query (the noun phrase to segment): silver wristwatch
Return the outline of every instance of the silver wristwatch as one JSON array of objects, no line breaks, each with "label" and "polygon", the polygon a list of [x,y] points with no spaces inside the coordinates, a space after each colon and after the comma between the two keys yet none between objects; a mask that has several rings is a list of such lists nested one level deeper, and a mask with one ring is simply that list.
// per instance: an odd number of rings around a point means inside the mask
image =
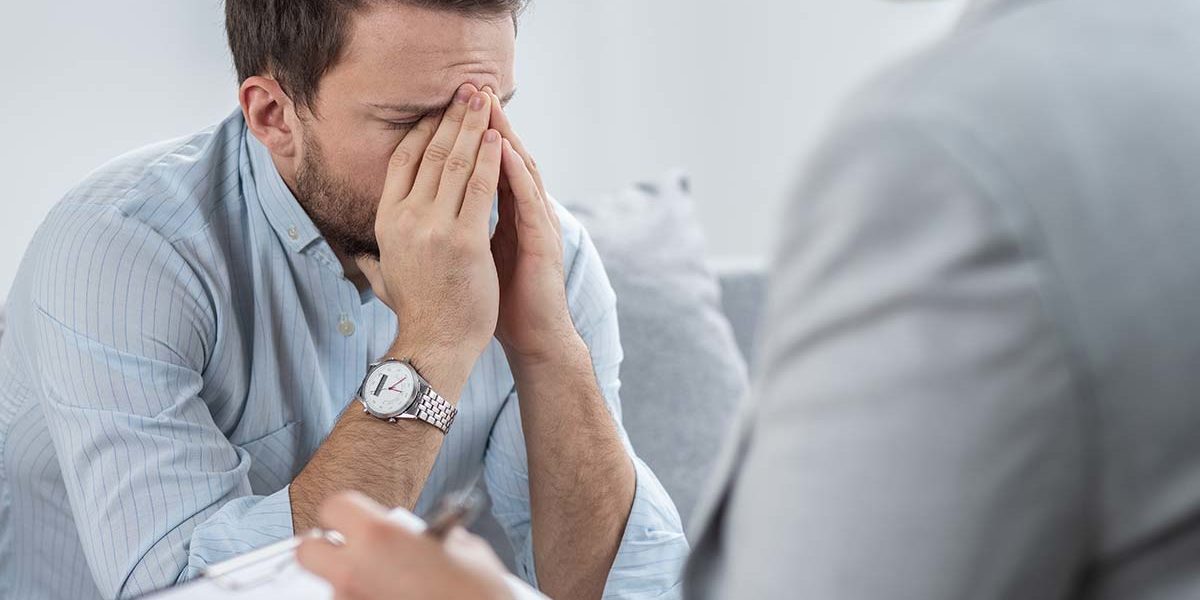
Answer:
[{"label": "silver wristwatch", "polygon": [[409,362],[393,359],[387,359],[371,365],[357,395],[366,413],[394,423],[401,419],[416,419],[430,424],[447,434],[458,410],[433,390],[428,383]]}]

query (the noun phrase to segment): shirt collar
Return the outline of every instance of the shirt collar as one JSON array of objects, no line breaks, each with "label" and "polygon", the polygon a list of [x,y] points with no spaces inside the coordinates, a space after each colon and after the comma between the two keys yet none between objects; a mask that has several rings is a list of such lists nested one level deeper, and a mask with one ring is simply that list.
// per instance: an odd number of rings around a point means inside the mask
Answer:
[{"label": "shirt collar", "polygon": [[320,232],[301,206],[280,175],[268,150],[256,137],[246,130],[244,135],[252,178],[259,202],[269,222],[282,242],[296,252],[302,252],[322,238]]}]

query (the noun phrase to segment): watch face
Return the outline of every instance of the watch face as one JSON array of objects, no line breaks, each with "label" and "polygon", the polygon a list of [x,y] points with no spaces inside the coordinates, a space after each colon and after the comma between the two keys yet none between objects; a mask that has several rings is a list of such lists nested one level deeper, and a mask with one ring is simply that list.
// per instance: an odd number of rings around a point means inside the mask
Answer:
[{"label": "watch face", "polygon": [[373,414],[386,418],[401,414],[411,404],[415,397],[416,385],[415,373],[406,364],[395,362],[388,362],[377,367],[370,372],[362,387],[362,399]]}]

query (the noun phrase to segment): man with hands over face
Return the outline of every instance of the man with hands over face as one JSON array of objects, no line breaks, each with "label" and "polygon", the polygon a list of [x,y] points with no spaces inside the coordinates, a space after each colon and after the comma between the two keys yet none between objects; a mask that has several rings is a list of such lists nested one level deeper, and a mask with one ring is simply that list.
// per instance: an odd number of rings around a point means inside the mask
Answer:
[{"label": "man with hands over face", "polygon": [[[427,328],[398,337],[388,356],[411,356],[413,365],[442,365],[430,371],[432,385],[451,391],[460,388],[478,354],[496,332],[520,384],[527,380],[530,392],[545,390],[547,396],[572,393],[570,389],[555,389],[555,379],[583,390],[593,388],[587,352],[571,322],[564,289],[560,223],[532,160],[527,158],[490,88],[477,93],[471,85],[462,86],[458,103],[443,115],[428,116],[396,147],[375,226],[381,257],[360,256],[357,263],[379,297],[395,311],[401,322],[424,323]],[[370,555],[344,553],[338,547],[312,540],[301,550],[302,563],[336,582],[338,594],[353,597],[355,589],[371,589],[382,583],[398,588],[397,596],[426,597],[418,580],[404,586],[388,570],[349,569],[351,564],[369,566]],[[591,449],[612,458],[607,474],[602,467],[596,482],[615,490],[613,506],[629,504],[634,474],[623,457],[624,450],[599,399],[580,406],[600,408],[580,414],[568,410],[532,420],[531,430],[567,420],[589,425],[599,444]],[[337,506],[370,511],[381,520],[384,509],[368,498],[342,496],[328,500],[324,518],[306,517],[306,525],[330,527],[358,539],[381,522],[373,518],[338,519]],[[480,588],[474,577],[454,577],[439,548],[432,547],[421,577],[464,582],[464,587],[442,590],[446,598],[509,594],[502,579],[494,578]],[[569,473],[555,472],[551,451],[540,455],[529,447],[531,465],[544,465],[546,482],[530,474],[536,502],[565,504],[552,494],[557,481],[570,486]],[[457,529],[446,543],[481,560],[496,560],[487,545]],[[580,524],[561,524],[582,539],[606,536],[603,507],[579,506],[574,510],[594,512],[593,532],[585,532]],[[500,189],[500,218],[494,239],[488,244],[493,195]],[[591,583],[597,588],[566,590],[564,597],[596,596],[603,588],[603,578]],[[403,504],[386,496],[403,485],[379,486],[386,503]],[[556,553],[569,552],[574,540],[562,539]],[[439,331],[462,331],[464,337],[443,339]],[[610,527],[624,518],[612,510]],[[558,449],[570,453],[573,444],[561,443]],[[554,369],[576,370],[564,378]],[[488,577],[489,570],[477,570],[477,577]],[[412,538],[418,545],[439,543]],[[421,552],[403,552],[420,560]],[[455,277],[429,276],[440,271]],[[294,487],[306,479],[303,472]]]},{"label": "man with hands over face", "polygon": [[[27,598],[132,597],[198,576],[206,567],[321,524],[319,506],[343,491],[426,515],[444,493],[468,487],[482,473],[498,520],[514,544],[519,575],[553,597],[673,597],[687,547],[674,505],[649,469],[635,456],[619,420],[620,345],[613,292],[586,231],[553,201],[502,107],[512,96],[516,0],[421,2],[227,0],[227,27],[240,81],[240,110],[211,130],[123,156],[92,175],[53,210],[29,249],[9,300],[12,326],[0,350],[0,438],[8,452],[0,478],[0,546],[0,595]],[[397,578],[392,589],[403,598],[407,583]]]},{"label": "man with hands over face", "polygon": [[[696,550],[684,575],[688,599],[987,600],[1167,600],[1200,598],[1200,403],[1200,303],[1200,236],[1200,177],[1192,160],[1200,151],[1200,127],[1195,126],[1200,84],[1192,74],[1199,45],[1200,4],[1184,0],[1140,4],[1121,0],[972,0],[959,27],[947,39],[870,81],[846,106],[811,159],[784,212],[755,391],[744,405],[696,518]],[[389,525],[370,500],[346,495],[327,504],[322,521],[349,532],[341,549],[310,543],[299,556],[348,599],[504,597],[497,562],[461,531],[442,546]],[[398,594],[361,569],[381,566],[362,557],[418,555],[424,577]],[[392,577],[413,578],[404,560],[383,567]]]},{"label": "man with hands over face", "polygon": [[[444,113],[425,116],[397,147],[391,159],[375,226],[381,256],[356,256],[356,263],[379,299],[396,313],[400,332],[384,357],[406,363],[453,405],[480,355],[495,336],[500,341],[523,398],[522,425],[534,438],[527,446],[531,500],[536,515],[545,506],[545,530],[534,528],[534,556],[543,555],[540,582],[563,581],[564,597],[599,597],[633,498],[635,474],[596,383],[588,353],[571,320],[565,291],[562,238],[557,213],[494,93],[464,83]],[[443,437],[438,430],[419,423],[388,423],[359,411],[348,411],[334,433],[292,485],[293,518],[298,530],[317,526],[316,504],[338,490],[360,490],[386,505],[413,506],[421,486],[412,484],[427,477]],[[377,451],[381,442],[409,460],[385,476],[364,472],[343,480],[337,465],[342,456]],[[499,191],[499,218],[494,239],[489,236],[493,201]],[[387,438],[396,424],[411,429],[411,435]],[[608,540],[601,544],[578,543],[583,540]]]}]

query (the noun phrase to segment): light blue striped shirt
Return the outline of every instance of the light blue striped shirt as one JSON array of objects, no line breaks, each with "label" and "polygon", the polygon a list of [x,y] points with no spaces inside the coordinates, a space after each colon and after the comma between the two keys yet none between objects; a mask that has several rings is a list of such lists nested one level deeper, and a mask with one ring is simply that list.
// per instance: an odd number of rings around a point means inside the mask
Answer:
[{"label": "light blue striped shirt", "polygon": [[[369,363],[384,354],[395,334],[396,318],[379,300],[345,280],[339,261],[284,183],[263,146],[248,132],[238,112],[211,130],[125,155],[94,173],[53,209],[27,251],[9,299],[8,329],[0,344],[0,598],[131,597],[197,576],[204,567],[293,534],[288,487],[346,408]],[[494,502],[493,511],[517,548],[518,574],[534,583],[526,454],[512,374],[495,341],[480,358],[464,390],[457,421],[447,438],[416,508],[423,515],[444,492],[466,485],[481,472]],[[636,457],[636,499],[605,597],[675,597],[687,547],[676,510],[654,474]],[[572,317],[590,350],[602,392],[619,423],[618,372],[622,357],[613,291],[590,239],[577,221],[561,210],[568,270],[567,291]]]}]

